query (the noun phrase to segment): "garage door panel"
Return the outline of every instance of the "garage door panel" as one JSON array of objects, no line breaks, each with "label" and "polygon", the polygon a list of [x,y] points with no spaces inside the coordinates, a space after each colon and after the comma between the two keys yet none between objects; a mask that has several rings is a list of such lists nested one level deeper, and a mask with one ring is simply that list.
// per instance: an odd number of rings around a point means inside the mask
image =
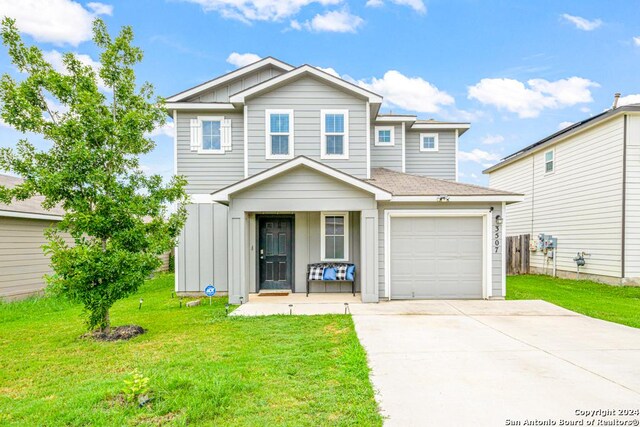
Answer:
[{"label": "garage door panel", "polygon": [[483,244],[483,223],[481,217],[398,217],[391,219],[390,238],[391,297],[396,299],[475,298],[482,298]]}]

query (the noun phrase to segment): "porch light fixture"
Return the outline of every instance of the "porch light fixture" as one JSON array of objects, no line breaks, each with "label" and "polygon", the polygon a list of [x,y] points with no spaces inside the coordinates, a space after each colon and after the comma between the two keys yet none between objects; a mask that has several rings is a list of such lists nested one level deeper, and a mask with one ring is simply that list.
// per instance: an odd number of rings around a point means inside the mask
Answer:
[{"label": "porch light fixture", "polygon": [[503,221],[503,219],[501,215],[497,215],[495,218],[495,223],[498,225],[502,225]]},{"label": "porch light fixture", "polygon": [[449,200],[449,196],[447,195],[438,195],[437,197],[437,201],[440,202],[448,202]]}]

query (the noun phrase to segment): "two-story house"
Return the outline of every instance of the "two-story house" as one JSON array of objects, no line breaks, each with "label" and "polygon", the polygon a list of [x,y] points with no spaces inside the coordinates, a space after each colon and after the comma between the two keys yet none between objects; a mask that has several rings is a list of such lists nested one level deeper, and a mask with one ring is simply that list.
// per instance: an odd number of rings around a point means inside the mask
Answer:
[{"label": "two-story house", "polygon": [[[484,172],[490,176],[490,185],[524,194],[523,202],[509,207],[508,235],[530,234],[534,242],[530,256],[531,270],[537,273],[555,274],[573,279],[578,275],[613,284],[640,283],[640,104],[613,108],[567,127],[510,155]],[[557,247],[553,250],[545,250],[536,243],[539,235],[554,236]]]},{"label": "two-story house", "polygon": [[[187,191],[191,196],[188,221],[180,237],[176,265],[176,292],[201,292],[208,283],[229,294],[230,302],[248,301],[250,294],[265,289],[289,289],[294,292],[305,292],[308,263],[348,261],[356,265],[356,286],[364,302],[376,302],[381,298],[479,298],[504,297],[505,291],[501,225],[505,220],[505,204],[518,201],[521,195],[456,182],[458,139],[468,129],[470,124],[420,120],[411,115],[381,115],[382,96],[308,65],[296,67],[269,57],[167,98],[166,106],[175,123],[175,171],[188,179]],[[339,282],[313,282],[312,292],[348,292],[351,287]]]}]

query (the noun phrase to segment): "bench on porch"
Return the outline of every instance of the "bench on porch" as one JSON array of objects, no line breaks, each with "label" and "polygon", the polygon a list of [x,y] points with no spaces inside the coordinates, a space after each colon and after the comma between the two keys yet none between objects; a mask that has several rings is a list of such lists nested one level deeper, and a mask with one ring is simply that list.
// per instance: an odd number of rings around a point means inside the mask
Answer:
[{"label": "bench on porch", "polygon": [[[356,277],[355,264],[350,263],[332,262],[320,263],[308,264],[307,269],[307,276],[306,296],[309,296],[311,282],[350,282],[352,286],[352,292],[355,297],[355,283]],[[324,279],[324,271],[328,268],[334,268],[337,275],[339,268],[348,269],[350,266],[353,269],[351,278]],[[314,278],[311,274],[312,268],[316,273]]]}]

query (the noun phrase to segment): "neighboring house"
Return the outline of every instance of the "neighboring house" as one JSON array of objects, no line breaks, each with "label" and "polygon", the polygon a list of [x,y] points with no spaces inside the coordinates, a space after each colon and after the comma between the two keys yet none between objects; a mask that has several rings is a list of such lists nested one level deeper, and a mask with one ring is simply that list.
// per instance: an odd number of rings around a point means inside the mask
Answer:
[{"label": "neighboring house", "polygon": [[[525,194],[524,202],[508,207],[507,235],[531,234],[535,242],[540,233],[557,237],[556,262],[558,275],[575,278],[577,271],[576,256],[584,253],[585,266],[580,267],[580,274],[598,280],[610,283],[640,283],[640,103],[612,109],[570,126],[511,155],[484,172],[490,176],[490,186]],[[531,264],[533,272],[552,272],[554,260],[542,251],[531,252]]]},{"label": "neighboring house", "polygon": [[[46,211],[41,204],[44,199],[41,195],[22,201],[15,201],[9,205],[0,204],[0,299],[15,299],[24,297],[38,292],[45,286],[44,275],[51,273],[48,257],[44,255],[42,247],[46,242],[44,231],[53,224],[61,220],[64,213],[62,209],[57,207]],[[13,187],[23,181],[19,178],[0,174],[0,185],[7,187]]]},{"label": "neighboring house", "polygon": [[[350,262],[356,265],[357,288],[364,302],[376,302],[381,298],[503,298],[505,293],[505,276],[500,225],[506,204],[521,200],[521,195],[456,182],[458,139],[471,125],[418,119],[412,115],[381,114],[382,97],[309,65],[295,67],[269,57],[167,98],[166,106],[175,123],[175,172],[186,177],[192,202],[176,255],[176,292],[201,292],[208,283],[229,294],[230,302],[248,301],[249,294],[268,288],[304,292],[307,284],[307,264],[319,262]],[[350,291],[350,286],[335,282],[313,283],[312,292]]]}]

